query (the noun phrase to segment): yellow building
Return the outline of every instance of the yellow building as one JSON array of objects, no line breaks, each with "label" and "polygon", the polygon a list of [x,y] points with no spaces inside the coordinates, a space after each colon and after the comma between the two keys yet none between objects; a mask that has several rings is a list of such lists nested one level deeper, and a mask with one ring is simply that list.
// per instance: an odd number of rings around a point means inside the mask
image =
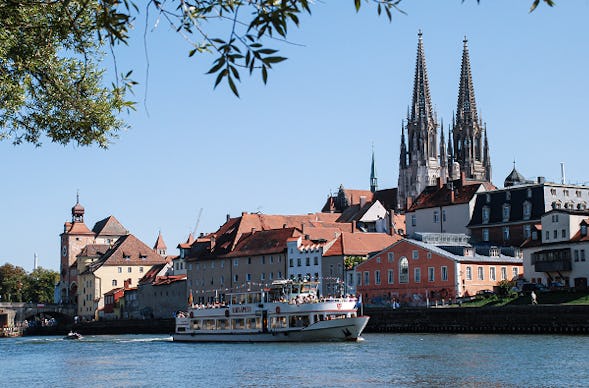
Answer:
[{"label": "yellow building", "polygon": [[137,285],[138,282],[153,265],[165,263],[165,259],[133,235],[129,234],[119,238],[112,244],[95,244],[87,245],[77,257],[78,287],[78,315],[83,319],[97,319],[99,311],[104,308],[104,294],[114,288],[121,287],[127,282],[130,286]]}]

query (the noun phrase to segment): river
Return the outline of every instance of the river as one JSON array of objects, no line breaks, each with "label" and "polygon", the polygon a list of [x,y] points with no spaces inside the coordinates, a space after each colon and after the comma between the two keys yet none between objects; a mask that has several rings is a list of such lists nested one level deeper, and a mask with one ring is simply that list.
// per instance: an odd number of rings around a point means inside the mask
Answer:
[{"label": "river", "polygon": [[417,387],[465,386],[472,387],[580,387],[589,385],[589,336],[537,335],[414,334],[365,334],[364,341],[355,343],[251,344],[221,344],[174,343],[168,336],[145,335],[89,336],[77,341],[64,340],[60,337],[30,337],[0,339],[0,373],[6,386],[95,387],[137,387],[146,386],[169,387],[274,387],[279,386],[328,387]]}]

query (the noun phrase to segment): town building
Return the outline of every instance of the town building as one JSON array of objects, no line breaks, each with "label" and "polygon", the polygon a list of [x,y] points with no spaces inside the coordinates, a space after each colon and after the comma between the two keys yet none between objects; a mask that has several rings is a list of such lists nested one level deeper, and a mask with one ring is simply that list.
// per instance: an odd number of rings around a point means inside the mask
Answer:
[{"label": "town building", "polygon": [[477,193],[495,189],[490,183],[484,182],[467,180],[464,172],[462,172],[460,179],[452,180],[444,184],[441,178],[437,178],[437,186],[427,186],[418,196],[405,214],[407,234],[410,238],[415,233],[453,233],[470,234],[467,226],[470,222],[474,207]]},{"label": "town building", "polygon": [[460,297],[471,296],[483,290],[493,290],[500,281],[511,280],[519,276],[523,270],[522,254],[518,249],[489,246],[473,246],[469,244],[469,236],[462,234],[446,234],[424,233],[415,235],[418,239],[403,239],[382,250],[356,266],[356,271],[359,277],[358,291],[363,297],[366,304],[391,304],[398,301],[401,305],[422,306],[445,303]]},{"label": "town building", "polygon": [[162,319],[174,317],[177,311],[183,310],[187,307],[189,299],[186,282],[186,274],[176,274],[174,269],[172,260],[167,259],[166,263],[155,264],[139,281],[137,287],[137,294],[138,306],[133,309],[138,310],[140,317],[144,319]]},{"label": "town building", "polygon": [[535,227],[531,237],[522,244],[525,277],[532,282],[550,286],[556,284],[581,290],[587,289],[587,280],[589,276],[589,237],[587,233],[587,227],[589,223],[589,210],[555,209],[547,212],[541,216],[541,223]]},{"label": "town building", "polygon": [[468,227],[474,241],[499,245],[520,246],[525,240],[530,238],[534,225],[540,224],[542,215],[553,209],[584,210],[589,202],[589,186],[551,183],[539,177],[535,183],[530,184],[515,168],[506,179],[504,188],[491,191],[477,193],[474,209]]},{"label": "town building", "polygon": [[78,255],[76,260],[78,277],[77,304],[77,312],[80,317],[86,319],[98,319],[104,306],[104,294],[111,290],[123,286],[126,281],[129,286],[135,286],[138,282],[153,265],[164,263],[164,258],[155,252],[132,234],[128,234],[117,239],[112,245],[102,244],[87,244]]},{"label": "town building", "polygon": [[[449,131],[447,148],[445,140],[443,124],[438,123],[437,115],[434,111],[431,97],[421,30],[418,35],[418,43],[412,102],[407,114],[406,122],[402,123],[398,183],[398,203],[404,209],[410,208],[413,201],[427,186],[435,186],[438,178],[444,183],[449,180],[459,179],[461,172],[469,179],[491,182],[491,166],[486,127],[478,116],[471,71],[467,38],[464,39],[457,109]],[[438,126],[441,130],[440,142],[438,140]]]}]

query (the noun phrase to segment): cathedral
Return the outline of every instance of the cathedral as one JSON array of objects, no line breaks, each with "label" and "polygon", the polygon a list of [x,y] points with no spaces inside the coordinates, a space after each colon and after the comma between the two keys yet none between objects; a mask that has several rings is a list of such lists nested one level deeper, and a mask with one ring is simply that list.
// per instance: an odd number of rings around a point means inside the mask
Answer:
[{"label": "cathedral", "polygon": [[[443,183],[459,179],[463,176],[468,180],[491,182],[491,163],[486,130],[486,126],[478,116],[471,73],[467,38],[464,38],[457,107],[456,112],[448,129],[448,143],[445,140],[443,123],[438,124],[437,115],[432,106],[421,30],[418,35],[418,43],[412,102],[408,110],[406,120],[402,122],[400,153],[398,187],[398,205],[403,208],[408,208],[413,200],[421,193],[426,186],[435,185],[439,177]],[[440,132],[438,141],[438,128]]]}]

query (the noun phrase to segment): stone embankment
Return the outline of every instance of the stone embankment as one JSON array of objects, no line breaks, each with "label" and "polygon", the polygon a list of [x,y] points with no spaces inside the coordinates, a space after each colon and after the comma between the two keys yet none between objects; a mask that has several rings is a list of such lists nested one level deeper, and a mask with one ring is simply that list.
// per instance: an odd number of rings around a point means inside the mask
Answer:
[{"label": "stone embankment", "polygon": [[557,333],[566,334],[589,334],[589,306],[585,305],[533,305],[528,306],[474,307],[409,308],[394,309],[379,307],[364,307],[364,314],[371,318],[364,332],[372,333],[398,333],[407,332],[436,333],[440,332],[455,333],[497,333],[530,334],[534,333],[541,334]]}]

